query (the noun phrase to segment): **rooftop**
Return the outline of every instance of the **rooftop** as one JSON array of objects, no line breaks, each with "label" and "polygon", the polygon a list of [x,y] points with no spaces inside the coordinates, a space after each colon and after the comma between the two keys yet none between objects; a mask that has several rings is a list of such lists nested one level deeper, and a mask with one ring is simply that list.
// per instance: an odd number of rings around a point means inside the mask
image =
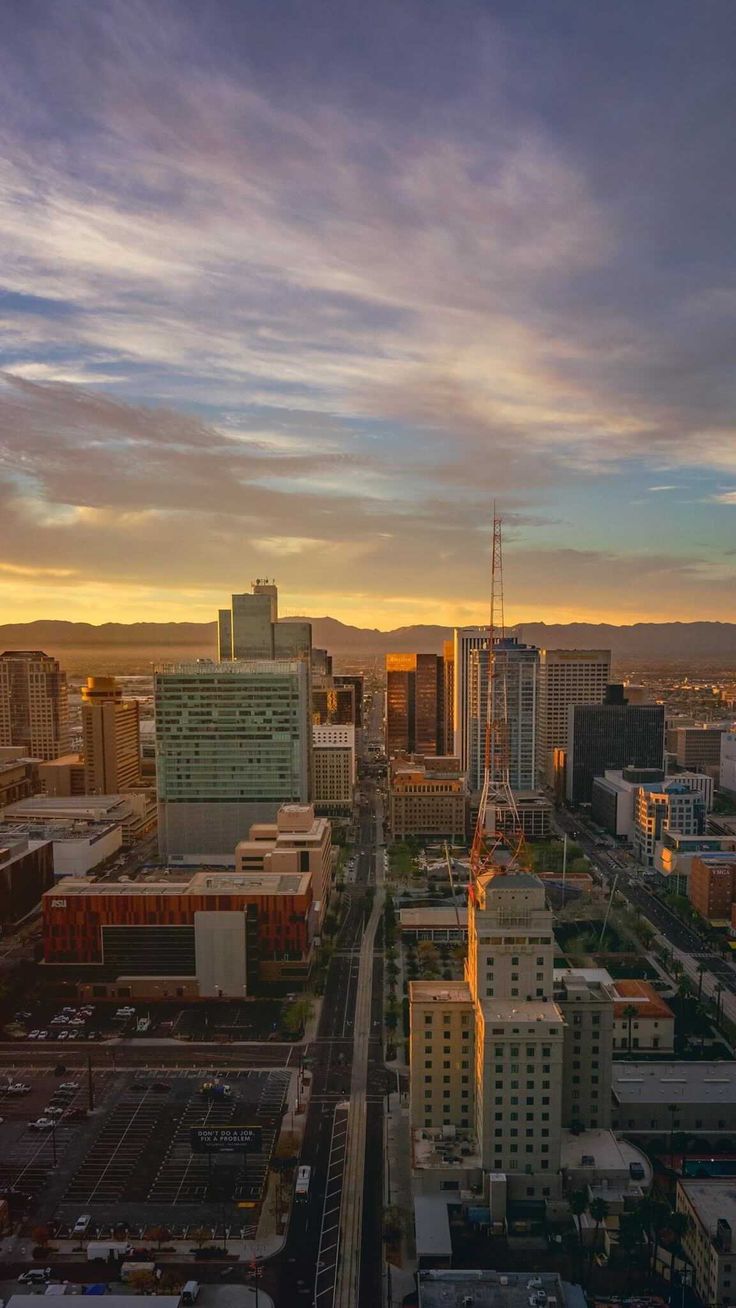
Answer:
[{"label": "rooftop", "polygon": [[533,1276],[537,1285],[541,1282],[541,1288],[563,1308],[584,1308],[585,1301],[581,1287],[561,1281],[557,1273],[532,1271],[501,1273],[495,1271],[467,1269],[422,1269],[417,1273],[420,1308],[466,1308],[469,1300],[475,1308],[527,1308],[530,1294],[529,1284]]},{"label": "rooftop", "polygon": [[695,1180],[678,1180],[678,1186],[686,1195],[703,1226],[713,1235],[719,1219],[725,1219],[731,1225],[732,1231],[736,1226],[736,1181],[729,1179]]},{"label": "rooftop", "polygon": [[419,1128],[412,1131],[412,1166],[416,1169],[434,1170],[439,1169],[478,1168],[482,1165],[477,1141],[473,1130],[449,1128],[425,1129]]},{"label": "rooftop", "polygon": [[399,912],[400,927],[416,928],[425,926],[429,928],[457,928],[459,917],[460,927],[467,927],[467,908],[463,907],[456,910],[454,908],[429,906],[416,908],[402,908]]},{"label": "rooftop", "polygon": [[486,1025],[497,1021],[506,1024],[516,1021],[527,1024],[544,1022],[559,1028],[561,1033],[564,1022],[557,1005],[552,1000],[539,1000],[525,1001],[482,998],[481,1003]]},{"label": "rooftop", "polygon": [[62,885],[46,893],[54,898],[94,896],[112,897],[150,895],[214,894],[269,895],[307,895],[311,882],[310,873],[298,874],[236,873],[217,867],[205,868],[194,871],[186,869],[155,869],[160,879],[122,882],[91,882],[87,879],[66,877]]},{"label": "rooftop", "polygon": [[736,1105],[736,1061],[723,1061],[710,1062],[690,1061],[666,1062],[613,1062],[612,1094],[619,1103],[693,1103],[707,1102]]},{"label": "rooftop", "polygon": [[123,809],[130,804],[130,796],[126,794],[82,796],[49,796],[39,795],[28,798],[7,806],[4,811],[4,818],[32,818],[51,815],[71,819],[91,821],[99,821],[114,814],[116,810]]},{"label": "rooftop", "polygon": [[81,839],[93,843],[110,833],[119,830],[119,823],[112,821],[78,821],[71,818],[65,821],[61,819],[44,821],[40,819],[27,821],[0,822],[0,842],[4,842],[17,838],[25,838],[36,841],[68,841]]},{"label": "rooftop", "polygon": [[625,1011],[629,1006],[636,1007],[638,1016],[648,1019],[674,1019],[674,1013],[667,1003],[649,982],[636,979],[621,979],[614,982],[614,1014],[617,1019],[626,1016]]},{"label": "rooftop", "polygon": [[587,983],[596,983],[606,985],[613,985],[613,980],[609,972],[604,968],[555,968],[553,972],[554,982],[561,981],[569,982],[575,978],[580,978]]},{"label": "rooftop", "polygon": [[561,1134],[561,1167],[570,1171],[584,1170],[590,1174],[589,1184],[594,1184],[597,1173],[620,1174],[623,1179],[629,1179],[630,1163],[640,1163],[646,1172],[643,1184],[650,1184],[652,1180],[652,1168],[645,1154],[626,1140],[618,1137],[611,1131],[602,1129],[582,1131],[576,1134],[564,1128]]},{"label": "rooftop", "polygon": [[409,999],[421,1002],[434,1001],[444,1003],[462,1002],[467,1003],[471,1002],[469,986],[465,981],[409,981]]}]

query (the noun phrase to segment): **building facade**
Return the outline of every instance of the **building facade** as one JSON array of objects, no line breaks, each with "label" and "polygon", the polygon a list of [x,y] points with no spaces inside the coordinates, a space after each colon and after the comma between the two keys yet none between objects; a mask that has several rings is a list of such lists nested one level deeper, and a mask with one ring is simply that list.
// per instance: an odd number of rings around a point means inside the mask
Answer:
[{"label": "building facade", "polygon": [[568,742],[566,766],[566,795],[569,803],[591,803],[594,777],[604,775],[607,770],[663,768],[664,754],[664,707],[660,705],[628,705],[624,703],[608,703],[601,705],[572,705],[568,711]]},{"label": "building facade", "polygon": [[690,789],[678,779],[665,782],[658,786],[639,786],[635,792],[633,844],[637,858],[647,866],[653,866],[657,844],[666,832],[677,832],[683,835],[701,835],[705,832],[706,812],[705,804],[699,792]]},{"label": "building facade", "polygon": [[310,875],[239,874],[216,867],[187,873],[181,870],[168,875],[162,871],[160,880],[129,883],[91,883],[70,878],[42,897],[44,958],[47,965],[76,966],[81,974],[95,968],[100,978],[160,978],[152,994],[176,996],[178,984],[195,982],[194,995],[240,998],[272,986],[306,984],[311,966],[314,924]]},{"label": "building facade", "polygon": [[471,702],[471,654],[475,651],[488,649],[488,627],[473,626],[454,629],[453,641],[453,697],[454,753],[459,759],[462,770],[467,774],[470,767],[473,717]]},{"label": "building facade", "polygon": [[675,757],[679,767],[707,773],[719,784],[721,749],[721,740],[725,729],[721,726],[683,726],[675,728]]},{"label": "building facade", "polygon": [[554,779],[554,751],[567,748],[569,710],[571,706],[603,704],[610,679],[611,650],[581,650],[539,649],[536,746],[537,750],[537,784],[552,786]]},{"label": "building facade", "polygon": [[[490,771],[492,784],[500,782],[507,764],[511,788],[515,791],[531,792],[536,787],[536,745],[538,648],[520,643],[514,636],[494,641],[494,695],[493,716],[500,721],[507,719],[507,731],[490,736]],[[468,658],[470,683],[470,740],[468,781],[471,792],[479,790],[483,784],[485,760],[488,674],[488,647],[470,650]]]},{"label": "building facade", "polygon": [[720,852],[716,853],[700,852],[692,857],[688,885],[688,897],[694,908],[706,919],[713,922],[731,922],[731,908],[736,899],[736,853]]},{"label": "building facade", "polygon": [[433,654],[413,653],[388,653],[386,657],[386,703],[385,748],[388,759],[399,753],[418,753],[424,755],[443,755],[445,751],[444,688],[444,666],[442,657]]},{"label": "building facade", "polygon": [[154,678],[160,853],[165,857],[231,852],[253,822],[274,820],[281,803],[306,803],[310,800],[311,765],[310,685],[307,663],[304,659],[276,660],[232,661],[219,664],[201,662],[157,671]]},{"label": "building facade", "polygon": [[726,1308],[736,1300],[736,1246],[734,1242],[734,1230],[736,1226],[736,1193],[732,1181],[720,1179],[694,1180],[678,1179],[676,1191],[676,1210],[686,1214],[692,1220],[683,1238],[683,1250],[694,1270],[693,1287],[701,1302],[712,1308]]},{"label": "building facade", "polygon": [[736,731],[726,731],[721,734],[720,757],[720,788],[729,799],[736,800]]},{"label": "building facade", "polygon": [[9,651],[0,654],[0,746],[21,746],[33,759],[50,760],[68,752],[70,739],[67,678],[58,661],[41,651]]},{"label": "building facade", "polygon": [[316,811],[325,816],[346,817],[350,815],[354,804],[357,773],[355,735],[357,729],[351,725],[313,726],[313,751],[314,779],[313,798]]},{"label": "building facade", "polygon": [[141,780],[140,712],[138,700],[124,699],[121,688],[114,677],[90,677],[82,690],[82,730],[85,776],[85,789],[87,794],[108,794],[119,793],[139,785]]},{"label": "building facade", "polygon": [[389,825],[394,839],[401,840],[409,836],[440,837],[463,843],[467,838],[468,804],[467,787],[457,759],[449,757],[405,757],[393,758],[389,765]]},{"label": "building facade", "polygon": [[313,805],[285,804],[279,809],[275,824],[259,823],[251,826],[247,839],[238,843],[235,850],[235,866],[238,874],[246,875],[277,874],[310,875],[315,916],[321,923],[329,901],[332,871],[331,823],[323,817],[316,817]]},{"label": "building facade", "polygon": [[45,839],[32,839],[19,832],[5,828],[0,833],[0,928],[13,928],[37,907],[43,895],[54,883],[53,854],[51,843]]}]

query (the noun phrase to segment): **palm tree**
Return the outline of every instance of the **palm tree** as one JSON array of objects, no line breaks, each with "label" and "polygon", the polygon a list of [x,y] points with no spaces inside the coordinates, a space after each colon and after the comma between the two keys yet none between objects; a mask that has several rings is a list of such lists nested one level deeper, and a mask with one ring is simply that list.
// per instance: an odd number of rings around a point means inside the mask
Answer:
[{"label": "palm tree", "polygon": [[698,965],[697,969],[698,979],[697,1001],[700,1003],[702,999],[703,975],[706,970],[705,964],[701,961]]},{"label": "palm tree", "polygon": [[594,1257],[597,1250],[598,1242],[598,1234],[601,1224],[605,1222],[609,1212],[609,1205],[603,1198],[594,1198],[591,1202],[589,1208],[589,1213],[595,1224],[593,1237],[590,1254],[589,1267],[589,1277],[592,1276]]},{"label": "palm tree", "polygon": [[692,1226],[692,1220],[687,1213],[675,1210],[670,1216],[667,1226],[673,1237],[672,1242],[670,1268],[670,1287],[673,1283],[675,1262],[678,1254],[682,1254],[682,1240]]},{"label": "palm tree", "polygon": [[630,1055],[632,1051],[632,1021],[638,1014],[637,1007],[629,1003],[623,1010],[623,1015],[627,1020],[627,1051]]},{"label": "palm tree", "polygon": [[569,1196],[569,1207],[576,1220],[578,1238],[579,1256],[580,1262],[582,1266],[583,1245],[582,1226],[581,1220],[582,1216],[588,1209],[588,1197],[586,1191],[582,1190],[576,1190]]},{"label": "palm tree", "polygon": [[668,1202],[649,1196],[639,1204],[638,1210],[646,1236],[648,1248],[648,1256],[647,1263],[648,1275],[652,1275],[657,1250],[661,1233],[668,1225],[672,1214]]},{"label": "palm tree", "polygon": [[627,1255],[627,1279],[630,1285],[635,1264],[635,1259],[639,1252],[641,1245],[643,1230],[640,1214],[638,1208],[630,1211],[622,1213],[619,1220],[618,1244],[622,1252]]}]

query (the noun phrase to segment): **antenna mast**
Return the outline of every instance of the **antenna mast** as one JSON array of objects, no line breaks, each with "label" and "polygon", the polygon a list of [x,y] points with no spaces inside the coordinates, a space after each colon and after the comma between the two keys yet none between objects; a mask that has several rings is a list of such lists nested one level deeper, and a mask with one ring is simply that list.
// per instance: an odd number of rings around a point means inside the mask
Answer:
[{"label": "antenna mast", "polygon": [[510,782],[510,738],[508,700],[507,661],[502,658],[500,671],[496,654],[497,644],[505,638],[502,531],[502,519],[497,513],[494,501],[491,554],[491,589],[488,637],[483,782],[470,858],[471,877],[475,879],[485,872],[500,870],[494,854],[504,837],[502,831],[488,831],[488,802],[501,803],[510,809],[514,855],[519,856],[523,846],[523,837],[517,808]]}]

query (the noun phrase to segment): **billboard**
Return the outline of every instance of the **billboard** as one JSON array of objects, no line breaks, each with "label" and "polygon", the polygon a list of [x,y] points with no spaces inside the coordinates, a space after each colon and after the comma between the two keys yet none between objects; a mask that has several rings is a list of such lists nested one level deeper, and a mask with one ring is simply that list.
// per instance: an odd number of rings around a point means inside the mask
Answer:
[{"label": "billboard", "polygon": [[205,1126],[193,1127],[190,1132],[190,1142],[192,1151],[196,1153],[223,1153],[253,1150],[258,1152],[262,1146],[262,1129],[260,1125],[232,1125]]}]

